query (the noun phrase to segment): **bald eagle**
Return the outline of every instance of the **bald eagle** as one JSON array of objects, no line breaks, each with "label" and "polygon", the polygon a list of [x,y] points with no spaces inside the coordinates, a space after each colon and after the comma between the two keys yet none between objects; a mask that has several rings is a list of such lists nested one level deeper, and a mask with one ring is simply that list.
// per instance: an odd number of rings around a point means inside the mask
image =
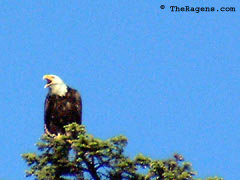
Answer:
[{"label": "bald eagle", "polygon": [[47,81],[47,84],[43,87],[45,88],[49,88],[49,91],[47,95],[45,100],[44,115],[44,129],[46,134],[50,135],[54,135],[65,134],[65,131],[64,126],[70,124],[74,122],[81,124],[82,120],[82,102],[81,97],[77,90],[71,88],[65,84],[61,78],[55,75],[45,75],[44,74],[43,79]]}]

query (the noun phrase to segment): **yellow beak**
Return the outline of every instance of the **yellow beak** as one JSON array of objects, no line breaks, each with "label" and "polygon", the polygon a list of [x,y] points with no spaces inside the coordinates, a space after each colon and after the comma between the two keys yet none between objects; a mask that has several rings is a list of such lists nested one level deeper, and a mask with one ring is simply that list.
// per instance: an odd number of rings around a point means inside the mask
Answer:
[{"label": "yellow beak", "polygon": [[52,85],[52,81],[53,79],[51,75],[44,75],[43,78],[43,80],[47,80],[47,84],[43,87],[46,88],[47,88]]}]

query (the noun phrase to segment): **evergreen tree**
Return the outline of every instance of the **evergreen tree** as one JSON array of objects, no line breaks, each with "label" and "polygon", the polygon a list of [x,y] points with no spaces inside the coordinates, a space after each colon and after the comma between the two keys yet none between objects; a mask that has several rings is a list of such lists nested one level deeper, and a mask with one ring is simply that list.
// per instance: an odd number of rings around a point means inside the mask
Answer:
[{"label": "evergreen tree", "polygon": [[[185,162],[183,156],[179,154],[175,154],[172,158],[165,160],[154,160],[139,153],[135,158],[131,159],[124,154],[124,149],[127,144],[127,138],[124,136],[119,136],[111,138],[107,140],[103,140],[96,138],[89,134],[87,134],[84,126],[73,123],[65,127],[66,131],[66,135],[61,135],[54,137],[50,137],[44,134],[41,138],[41,142],[37,142],[37,147],[41,154],[31,153],[27,153],[22,155],[30,168],[30,169],[26,171],[26,176],[33,176],[39,180],[68,180],[72,179],[81,180],[189,180],[194,179],[195,172],[194,172],[190,163],[189,162]],[[212,178],[207,178],[207,180],[223,180],[222,178],[214,177]]]}]

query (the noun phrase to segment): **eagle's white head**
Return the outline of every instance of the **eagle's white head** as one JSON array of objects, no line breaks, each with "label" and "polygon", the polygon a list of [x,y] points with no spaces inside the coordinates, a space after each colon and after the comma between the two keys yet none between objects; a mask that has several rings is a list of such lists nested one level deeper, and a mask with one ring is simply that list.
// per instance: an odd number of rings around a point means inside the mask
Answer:
[{"label": "eagle's white head", "polygon": [[51,75],[45,75],[43,76],[43,80],[47,80],[47,84],[43,87],[45,88],[49,88],[49,91],[52,96],[52,94],[56,95],[63,96],[66,94],[67,90],[67,86],[60,77],[59,77],[55,75],[49,74]]}]

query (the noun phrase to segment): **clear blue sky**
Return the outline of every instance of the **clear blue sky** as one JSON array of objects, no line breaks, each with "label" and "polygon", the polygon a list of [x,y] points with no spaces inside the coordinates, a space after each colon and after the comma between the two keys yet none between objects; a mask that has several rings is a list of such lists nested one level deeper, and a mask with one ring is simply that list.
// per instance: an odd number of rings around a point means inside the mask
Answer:
[{"label": "clear blue sky", "polygon": [[[100,138],[106,139],[116,135],[125,134],[129,140],[126,155],[133,156],[140,152],[157,159],[169,158],[174,152],[182,153],[186,160],[191,162],[199,177],[204,177],[218,175],[228,180],[235,180],[239,178],[240,163],[240,45],[239,0],[208,0],[179,0],[174,1],[170,0],[96,1],[42,0],[36,1],[0,0],[0,75],[1,79],[0,98],[1,129],[0,134],[0,179],[9,180],[24,180],[24,170],[28,168],[19,154],[36,151],[35,144],[43,132],[43,105],[47,90],[42,87],[46,84],[42,80],[42,76],[49,73],[59,75],[69,85],[77,89],[81,92],[83,100],[83,123],[87,128],[88,132]],[[236,7],[236,12],[188,13],[184,12],[172,13],[169,9],[169,5],[212,6],[219,8],[226,5]],[[164,11],[158,7],[163,4],[167,6]]]}]

